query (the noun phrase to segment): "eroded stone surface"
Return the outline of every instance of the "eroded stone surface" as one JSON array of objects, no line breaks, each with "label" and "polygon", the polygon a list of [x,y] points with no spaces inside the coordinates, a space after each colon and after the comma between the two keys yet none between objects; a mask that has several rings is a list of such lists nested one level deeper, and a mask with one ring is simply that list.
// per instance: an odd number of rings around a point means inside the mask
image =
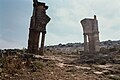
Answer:
[{"label": "eroded stone surface", "polygon": [[96,16],[94,16],[94,19],[92,19],[86,18],[81,21],[81,22],[83,29],[84,34],[83,32],[84,36],[84,50],[85,52],[89,52],[94,53],[95,52],[99,52],[100,48],[99,50],[99,35],[98,26],[98,22],[96,18]]},{"label": "eroded stone surface", "polygon": [[34,4],[33,5],[34,9],[33,10],[33,15],[32,15],[30,24],[29,33],[28,48],[28,52],[31,53],[35,53],[33,54],[38,53],[39,49],[39,41],[40,33],[42,33],[41,42],[41,47],[40,48],[41,54],[43,54],[45,37],[46,31],[46,26],[49,21],[50,21],[50,17],[46,14],[46,11],[48,8],[49,7],[44,4],[46,3],[38,2],[37,0],[33,0]]}]

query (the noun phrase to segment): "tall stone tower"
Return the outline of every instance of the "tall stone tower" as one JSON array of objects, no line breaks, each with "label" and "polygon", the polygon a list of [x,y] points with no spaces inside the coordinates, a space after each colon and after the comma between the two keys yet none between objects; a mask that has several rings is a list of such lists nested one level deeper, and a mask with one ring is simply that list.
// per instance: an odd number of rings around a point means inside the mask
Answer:
[{"label": "tall stone tower", "polygon": [[94,15],[94,19],[92,19],[86,18],[81,21],[82,26],[83,28],[83,30],[84,34],[83,32],[84,38],[84,51],[87,52],[93,53],[98,52],[99,52],[100,48],[99,47],[99,35],[98,26],[98,22],[96,16],[97,15]]},{"label": "tall stone tower", "polygon": [[[50,18],[47,14],[46,16],[46,11],[48,8],[49,7],[44,4],[46,3],[38,2],[37,0],[33,0],[33,8],[34,6],[33,12],[33,16],[32,14],[30,25],[29,32],[28,47],[28,52],[30,53],[37,54],[39,52],[41,54],[43,54],[44,45],[46,30],[46,26],[49,21],[50,21]],[[39,50],[39,41],[40,33],[42,33],[41,42],[41,46]]]}]

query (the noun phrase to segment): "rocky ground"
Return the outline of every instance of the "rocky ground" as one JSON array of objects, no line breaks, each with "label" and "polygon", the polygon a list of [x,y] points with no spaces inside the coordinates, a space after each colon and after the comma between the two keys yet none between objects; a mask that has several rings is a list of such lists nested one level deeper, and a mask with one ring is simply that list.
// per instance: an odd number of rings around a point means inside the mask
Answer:
[{"label": "rocky ground", "polygon": [[10,55],[0,59],[0,80],[120,80],[120,51],[114,51],[107,53],[88,54],[83,53],[77,54],[65,54],[61,53],[57,54],[50,53],[49,51],[44,55],[45,56],[24,54],[24,56],[19,53],[18,53],[15,55]]}]

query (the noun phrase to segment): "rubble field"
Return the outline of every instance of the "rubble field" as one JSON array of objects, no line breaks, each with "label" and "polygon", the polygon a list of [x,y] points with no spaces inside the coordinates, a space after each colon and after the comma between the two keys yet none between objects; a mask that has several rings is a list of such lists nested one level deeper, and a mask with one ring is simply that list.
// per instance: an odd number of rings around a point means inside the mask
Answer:
[{"label": "rubble field", "polygon": [[0,57],[0,80],[120,80],[120,51],[114,51],[107,53],[93,53],[95,54],[85,53],[81,52],[80,54],[70,54],[60,53],[62,54],[52,53],[48,51],[47,50],[43,56],[39,55],[35,55],[26,53],[22,53],[18,52],[16,54],[12,54]]}]

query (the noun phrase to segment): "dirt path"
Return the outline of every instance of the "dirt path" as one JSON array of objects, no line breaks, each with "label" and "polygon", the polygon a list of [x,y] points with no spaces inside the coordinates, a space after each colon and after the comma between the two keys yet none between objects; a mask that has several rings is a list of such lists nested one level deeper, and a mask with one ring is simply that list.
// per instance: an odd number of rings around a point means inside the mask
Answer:
[{"label": "dirt path", "polygon": [[[27,66],[23,65],[21,69],[20,69],[16,71],[18,72],[13,75],[5,73],[0,75],[4,75],[4,76],[2,79],[0,76],[0,80],[120,80],[120,65],[118,64],[107,64],[103,65],[95,64],[85,64],[87,63],[81,64],[75,64],[71,63],[76,60],[79,56],[80,55],[69,55],[63,54],[61,55],[46,55],[42,56],[38,55],[35,55],[36,59],[36,60],[28,62],[27,64],[28,64]],[[21,62],[24,63],[26,62]]]}]

